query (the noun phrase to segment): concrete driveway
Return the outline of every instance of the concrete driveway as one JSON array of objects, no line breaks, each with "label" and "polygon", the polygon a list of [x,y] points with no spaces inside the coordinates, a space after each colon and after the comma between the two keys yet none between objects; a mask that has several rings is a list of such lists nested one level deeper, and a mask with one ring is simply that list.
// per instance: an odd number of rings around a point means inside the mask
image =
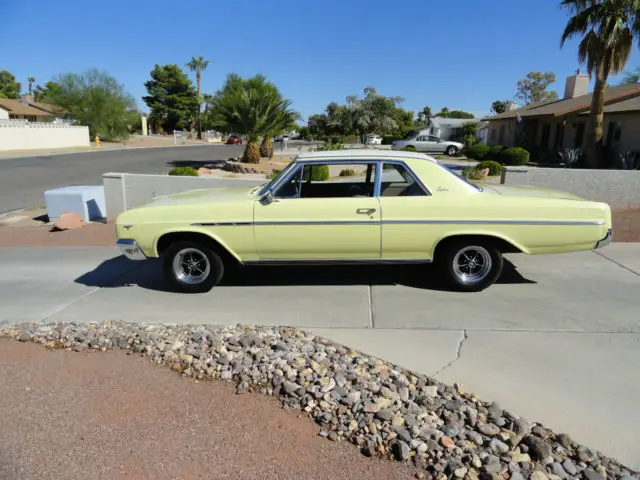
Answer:
[{"label": "concrete driveway", "polygon": [[477,295],[439,291],[429,268],[251,268],[236,275],[206,295],[183,295],[167,291],[157,262],[134,263],[119,257],[116,248],[0,248],[0,321],[30,321],[44,319],[70,321],[124,320],[145,322],[286,324],[301,327],[447,382],[458,382],[484,399],[497,400],[502,406],[533,420],[541,421],[558,431],[567,431],[578,441],[594,447],[636,468],[640,468],[640,412],[637,407],[640,387],[640,244],[613,244],[598,252],[533,257],[514,254],[500,283]]}]

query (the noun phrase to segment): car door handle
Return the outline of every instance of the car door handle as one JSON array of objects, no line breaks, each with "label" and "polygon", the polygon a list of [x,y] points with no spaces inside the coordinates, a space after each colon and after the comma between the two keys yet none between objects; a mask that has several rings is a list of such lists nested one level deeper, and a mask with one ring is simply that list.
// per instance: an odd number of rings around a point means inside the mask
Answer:
[{"label": "car door handle", "polygon": [[367,215],[372,214],[377,210],[374,208],[360,208],[356,210],[356,213],[361,214],[365,214]]}]

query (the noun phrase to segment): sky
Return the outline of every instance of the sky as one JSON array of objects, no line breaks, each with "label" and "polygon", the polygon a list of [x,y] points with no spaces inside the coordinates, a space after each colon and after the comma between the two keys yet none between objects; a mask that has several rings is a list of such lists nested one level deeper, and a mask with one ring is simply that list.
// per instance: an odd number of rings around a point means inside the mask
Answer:
[{"label": "sky", "polygon": [[[404,97],[403,109],[417,111],[428,105],[434,113],[445,107],[464,110],[480,116],[488,113],[493,100],[514,99],[516,83],[530,71],[555,72],[558,81],[551,87],[563,96],[565,79],[578,68],[576,39],[560,49],[560,37],[569,14],[558,7],[559,0],[304,0],[237,0],[229,3],[212,0],[111,0],[102,3],[83,0],[38,0],[20,1],[0,0],[3,21],[0,30],[0,69],[10,70],[27,89],[27,76],[34,76],[38,85],[63,72],[81,72],[93,66],[108,71],[136,98],[139,109],[146,111],[144,84],[155,64],[176,64],[182,67],[193,56],[201,55],[212,62],[203,74],[202,92],[213,93],[221,87],[228,72],[248,76],[260,73],[273,81],[304,117],[321,112],[330,101],[344,102],[345,97],[371,86],[383,95]],[[632,70],[640,64],[639,52],[635,49],[627,69]],[[613,77],[609,83],[617,83],[620,77]]]}]

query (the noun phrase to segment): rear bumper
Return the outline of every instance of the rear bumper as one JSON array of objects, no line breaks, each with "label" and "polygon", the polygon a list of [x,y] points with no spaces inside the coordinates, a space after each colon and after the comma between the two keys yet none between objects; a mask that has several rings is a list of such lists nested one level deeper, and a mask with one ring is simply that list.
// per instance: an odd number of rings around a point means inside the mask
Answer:
[{"label": "rear bumper", "polygon": [[612,229],[609,229],[605,237],[599,241],[595,244],[594,249],[598,249],[603,247],[611,243],[612,239]]},{"label": "rear bumper", "polygon": [[135,261],[144,260],[147,258],[143,251],[137,244],[135,240],[125,239],[118,239],[116,243],[120,249],[121,253],[127,258],[131,260],[137,260]]}]

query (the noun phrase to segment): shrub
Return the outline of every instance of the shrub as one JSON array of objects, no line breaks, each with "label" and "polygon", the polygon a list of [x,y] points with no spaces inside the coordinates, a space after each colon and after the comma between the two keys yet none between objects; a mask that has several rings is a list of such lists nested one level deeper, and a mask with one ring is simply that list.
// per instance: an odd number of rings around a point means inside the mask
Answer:
[{"label": "shrub", "polygon": [[484,157],[487,161],[488,160],[500,161],[502,152],[505,148],[504,146],[500,145],[496,145],[492,147],[491,147],[488,154]]},{"label": "shrub", "polygon": [[504,165],[515,166],[519,166],[528,163],[530,157],[530,153],[525,149],[517,147],[518,148],[507,148],[501,152],[501,160]]},{"label": "shrub", "polygon": [[472,159],[479,160],[483,160],[490,150],[490,148],[488,145],[480,144],[474,146],[470,148],[465,152],[467,157]]},{"label": "shrub", "polygon": [[482,173],[480,168],[469,166],[465,166],[461,172],[461,176],[466,179],[471,180],[481,180],[483,177]]},{"label": "shrub", "polygon": [[406,146],[401,149],[402,151],[417,152],[416,147],[409,145],[410,146]]},{"label": "shrub", "polygon": [[176,167],[172,169],[171,169],[168,174],[172,176],[198,176],[198,171],[191,167]]},{"label": "shrub", "polygon": [[490,160],[486,160],[477,164],[475,167],[480,170],[487,168],[489,169],[489,176],[496,176],[501,174],[502,169],[502,165],[496,161]]},{"label": "shrub", "polygon": [[328,165],[310,165],[304,169],[303,174],[303,181],[326,181],[329,177],[329,169]]},{"label": "shrub", "polygon": [[327,143],[336,144],[341,144],[345,143],[345,139],[344,136],[338,135],[331,135],[333,136],[329,136],[327,140]]},{"label": "shrub", "polygon": [[283,170],[275,169],[274,170],[266,175],[266,179],[271,180],[272,180],[278,176],[281,172]]},{"label": "shrub", "polygon": [[339,150],[343,149],[343,145],[340,143],[335,141],[335,137],[332,137],[323,145],[318,146],[316,150],[319,151],[326,151]]},{"label": "shrub", "polygon": [[341,170],[339,174],[340,177],[346,177],[355,176],[356,174],[356,172],[352,169],[343,169],[345,170]]}]

